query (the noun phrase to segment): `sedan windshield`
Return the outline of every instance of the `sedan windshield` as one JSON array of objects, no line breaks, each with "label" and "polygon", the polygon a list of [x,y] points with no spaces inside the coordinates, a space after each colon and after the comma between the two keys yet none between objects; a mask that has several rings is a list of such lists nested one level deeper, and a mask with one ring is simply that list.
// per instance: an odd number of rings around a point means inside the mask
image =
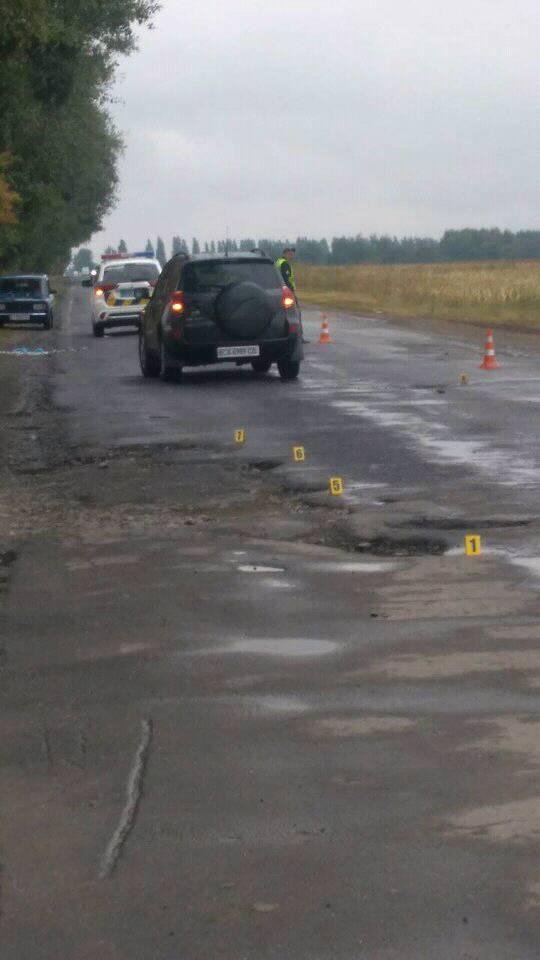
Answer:
[{"label": "sedan windshield", "polygon": [[135,281],[152,281],[157,280],[159,273],[157,265],[150,263],[129,263],[123,264],[107,266],[104,270],[102,283],[115,283]]},{"label": "sedan windshield", "polygon": [[0,297],[27,298],[29,299],[42,297],[40,280],[33,278],[4,277],[0,279]]}]

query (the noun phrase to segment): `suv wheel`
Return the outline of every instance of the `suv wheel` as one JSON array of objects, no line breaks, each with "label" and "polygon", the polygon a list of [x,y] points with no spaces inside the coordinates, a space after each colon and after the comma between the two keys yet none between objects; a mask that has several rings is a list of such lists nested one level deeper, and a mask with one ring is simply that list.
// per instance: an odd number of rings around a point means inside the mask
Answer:
[{"label": "suv wheel", "polygon": [[179,382],[182,374],[182,370],[178,363],[171,360],[167,352],[166,346],[162,338],[160,346],[160,355],[159,374],[162,380],[166,382]]},{"label": "suv wheel", "polygon": [[272,364],[271,361],[267,361],[260,359],[258,359],[251,362],[252,367],[255,373],[259,374],[263,374],[267,373],[270,369]]},{"label": "suv wheel", "polygon": [[51,329],[53,326],[53,317],[52,313],[50,313],[46,320],[43,323],[43,328],[47,330],[47,329]]},{"label": "suv wheel", "polygon": [[104,336],[104,329],[101,325],[97,324],[93,324],[93,332],[94,336],[99,338]]},{"label": "suv wheel", "polygon": [[298,377],[300,368],[300,362],[286,359],[278,361],[278,369],[280,376],[283,381],[287,381],[294,380]]},{"label": "suv wheel", "polygon": [[143,332],[139,331],[138,343],[139,347],[139,357],[141,370],[144,377],[153,378],[158,377],[160,373],[160,361],[156,356],[148,351],[145,337]]}]

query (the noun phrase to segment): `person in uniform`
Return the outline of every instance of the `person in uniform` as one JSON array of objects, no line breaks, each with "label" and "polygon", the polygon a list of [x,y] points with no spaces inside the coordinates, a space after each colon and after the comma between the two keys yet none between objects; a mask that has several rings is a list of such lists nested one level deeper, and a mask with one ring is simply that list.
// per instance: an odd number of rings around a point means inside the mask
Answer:
[{"label": "person in uniform", "polygon": [[[300,310],[296,293],[296,284],[292,262],[296,252],[294,247],[286,247],[283,251],[281,256],[275,262],[284,283],[293,293],[297,302],[298,311],[300,316]],[[302,336],[302,343],[308,343],[304,336]]]},{"label": "person in uniform", "polygon": [[289,247],[284,249],[281,256],[276,261],[276,265],[281,275],[284,284],[296,295],[296,287],[293,267],[292,264],[295,254],[295,248]]}]

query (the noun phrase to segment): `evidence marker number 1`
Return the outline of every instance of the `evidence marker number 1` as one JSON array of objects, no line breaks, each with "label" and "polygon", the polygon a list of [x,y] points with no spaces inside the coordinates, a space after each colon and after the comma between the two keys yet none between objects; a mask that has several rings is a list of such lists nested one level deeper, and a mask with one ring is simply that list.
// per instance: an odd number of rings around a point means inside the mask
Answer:
[{"label": "evidence marker number 1", "polygon": [[467,556],[479,556],[481,553],[481,539],[479,535],[465,535],[465,551]]},{"label": "evidence marker number 1", "polygon": [[237,444],[241,444],[245,443],[246,439],[246,433],[244,429],[237,429],[234,434],[234,439]]}]

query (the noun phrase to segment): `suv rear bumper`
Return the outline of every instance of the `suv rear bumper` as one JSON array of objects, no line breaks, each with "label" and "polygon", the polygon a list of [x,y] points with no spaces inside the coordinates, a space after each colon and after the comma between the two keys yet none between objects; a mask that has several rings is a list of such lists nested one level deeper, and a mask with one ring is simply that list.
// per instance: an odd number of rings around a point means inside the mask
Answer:
[{"label": "suv rear bumper", "polygon": [[272,363],[285,359],[295,361],[303,360],[302,336],[294,334],[286,338],[243,344],[247,346],[259,346],[259,355],[246,357],[217,358],[217,347],[229,347],[233,345],[230,341],[211,344],[191,344],[171,338],[166,339],[166,348],[170,359],[183,366],[189,366],[210,365],[228,363],[241,364],[248,364],[255,360]]}]

